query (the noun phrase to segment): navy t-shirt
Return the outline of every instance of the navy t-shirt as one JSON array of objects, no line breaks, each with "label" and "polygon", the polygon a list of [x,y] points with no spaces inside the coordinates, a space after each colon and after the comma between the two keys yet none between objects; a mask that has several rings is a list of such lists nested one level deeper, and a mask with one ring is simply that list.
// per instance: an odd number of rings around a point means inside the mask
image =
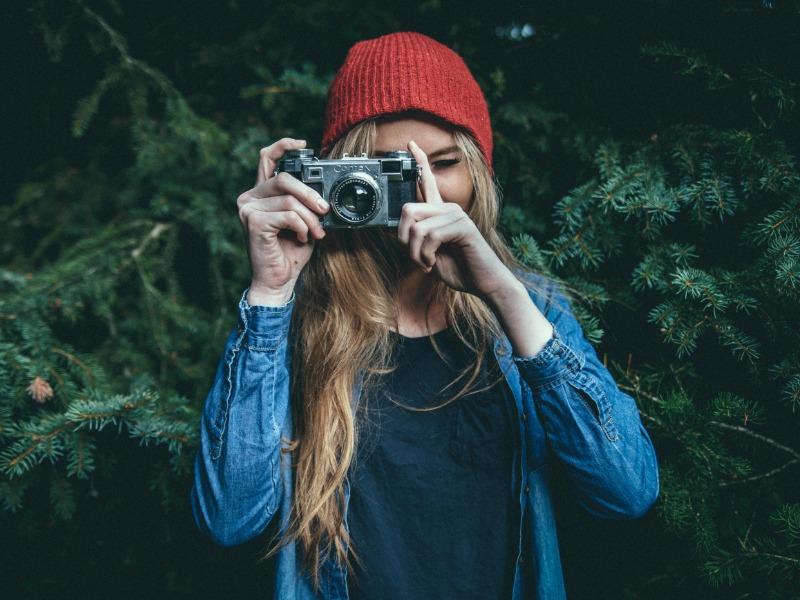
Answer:
[{"label": "navy t-shirt", "polygon": [[433,335],[447,361],[437,355],[428,337],[410,338],[391,332],[397,343],[393,356],[396,371],[382,377],[380,390],[363,394],[356,414],[363,427],[356,458],[350,474],[351,492],[347,521],[353,544],[363,563],[347,581],[352,600],[428,598],[447,599],[510,599],[519,532],[519,505],[511,486],[515,438],[513,398],[490,349],[476,387],[481,388],[495,381],[491,389],[461,397],[442,408],[427,412],[411,411],[396,405],[391,399],[415,407],[434,407],[461,390],[466,377],[439,394],[475,356],[449,328]]}]

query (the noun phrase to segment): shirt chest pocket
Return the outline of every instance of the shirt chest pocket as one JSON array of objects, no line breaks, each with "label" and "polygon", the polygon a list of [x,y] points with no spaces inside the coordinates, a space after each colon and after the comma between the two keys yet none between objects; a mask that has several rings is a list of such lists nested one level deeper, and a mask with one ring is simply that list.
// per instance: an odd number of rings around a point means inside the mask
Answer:
[{"label": "shirt chest pocket", "polygon": [[487,392],[464,397],[457,400],[450,422],[450,436],[449,451],[455,461],[467,467],[488,470],[500,469],[512,464],[514,449],[514,432],[512,428],[505,398],[499,388],[495,387]]}]

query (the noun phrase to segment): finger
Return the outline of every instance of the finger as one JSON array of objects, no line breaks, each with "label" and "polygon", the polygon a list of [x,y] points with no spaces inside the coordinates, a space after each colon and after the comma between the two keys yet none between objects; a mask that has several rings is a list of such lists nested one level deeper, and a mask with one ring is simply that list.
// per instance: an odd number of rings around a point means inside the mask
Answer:
[{"label": "finger", "polygon": [[422,263],[429,271],[435,264],[437,259],[436,253],[442,244],[459,239],[468,232],[468,223],[464,217],[455,220],[449,224],[441,227],[433,231],[426,237],[421,246],[420,251],[420,256]]},{"label": "finger", "polygon": [[416,222],[437,215],[447,213],[456,213],[462,210],[460,206],[456,203],[449,203],[433,204],[409,202],[404,204],[401,210],[401,217],[398,223],[398,239],[404,244],[408,243],[410,227]]},{"label": "finger", "polygon": [[277,162],[288,150],[303,148],[306,144],[306,140],[301,140],[285,137],[266,147],[261,148],[259,155],[259,164],[257,174],[256,186],[261,183],[272,177]]},{"label": "finger", "polygon": [[245,217],[250,235],[259,235],[265,232],[278,233],[282,230],[287,229],[297,233],[297,239],[305,244],[308,243],[308,226],[298,214],[292,210],[285,210],[274,212],[268,212],[250,209],[244,207]]},{"label": "finger", "polygon": [[412,260],[424,268],[430,266],[422,261],[421,248],[426,239],[430,238],[432,242],[436,242],[436,249],[440,244],[450,240],[443,237],[442,232],[444,227],[461,220],[461,216],[453,213],[447,213],[425,219],[414,224],[411,229],[409,243],[409,254]]},{"label": "finger", "polygon": [[290,195],[282,195],[263,198],[250,199],[245,205],[249,211],[256,210],[266,212],[271,212],[293,210],[298,213],[306,224],[310,232],[315,238],[320,239],[325,236],[325,231],[318,216],[310,210],[295,197]]},{"label": "finger", "polygon": [[430,271],[436,263],[436,253],[442,244],[452,243],[465,238],[470,234],[470,224],[469,219],[465,214],[448,225],[445,225],[431,232],[424,240],[420,249],[420,259],[426,271]]},{"label": "finger", "polygon": [[318,214],[324,214],[329,210],[329,206],[315,190],[287,172],[281,172],[276,176],[272,177],[244,194],[249,198],[263,198],[288,194],[295,197],[311,210]]},{"label": "finger", "polygon": [[418,184],[426,203],[442,203],[443,201],[439,192],[435,177],[431,170],[427,156],[415,142],[412,140],[408,142],[408,147],[417,162],[417,166],[421,168],[421,180]]}]

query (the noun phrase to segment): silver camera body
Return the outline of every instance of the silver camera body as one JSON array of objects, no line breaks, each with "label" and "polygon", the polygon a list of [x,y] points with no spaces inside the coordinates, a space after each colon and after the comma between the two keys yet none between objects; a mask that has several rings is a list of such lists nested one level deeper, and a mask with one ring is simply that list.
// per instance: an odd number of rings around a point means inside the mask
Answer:
[{"label": "silver camera body", "polygon": [[403,205],[408,202],[416,202],[417,164],[410,152],[402,150],[388,152],[385,157],[369,158],[363,152],[359,157],[346,154],[340,159],[320,159],[314,156],[313,149],[289,150],[277,163],[275,174],[286,171],[316,191],[330,204],[331,209],[319,219],[324,228],[396,227],[399,222]]}]

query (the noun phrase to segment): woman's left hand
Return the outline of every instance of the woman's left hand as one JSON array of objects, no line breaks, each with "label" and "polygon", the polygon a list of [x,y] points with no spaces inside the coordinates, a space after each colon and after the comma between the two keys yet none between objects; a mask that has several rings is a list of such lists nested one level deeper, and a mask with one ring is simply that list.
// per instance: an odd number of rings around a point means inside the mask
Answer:
[{"label": "woman's left hand", "polygon": [[443,202],[426,155],[415,142],[410,141],[408,147],[421,170],[421,178],[418,183],[425,202],[410,202],[403,205],[398,228],[398,239],[408,247],[411,259],[428,272],[432,271],[451,288],[476,295],[486,300],[517,282],[510,270],[505,266],[486,241],[472,220],[456,202]]}]

